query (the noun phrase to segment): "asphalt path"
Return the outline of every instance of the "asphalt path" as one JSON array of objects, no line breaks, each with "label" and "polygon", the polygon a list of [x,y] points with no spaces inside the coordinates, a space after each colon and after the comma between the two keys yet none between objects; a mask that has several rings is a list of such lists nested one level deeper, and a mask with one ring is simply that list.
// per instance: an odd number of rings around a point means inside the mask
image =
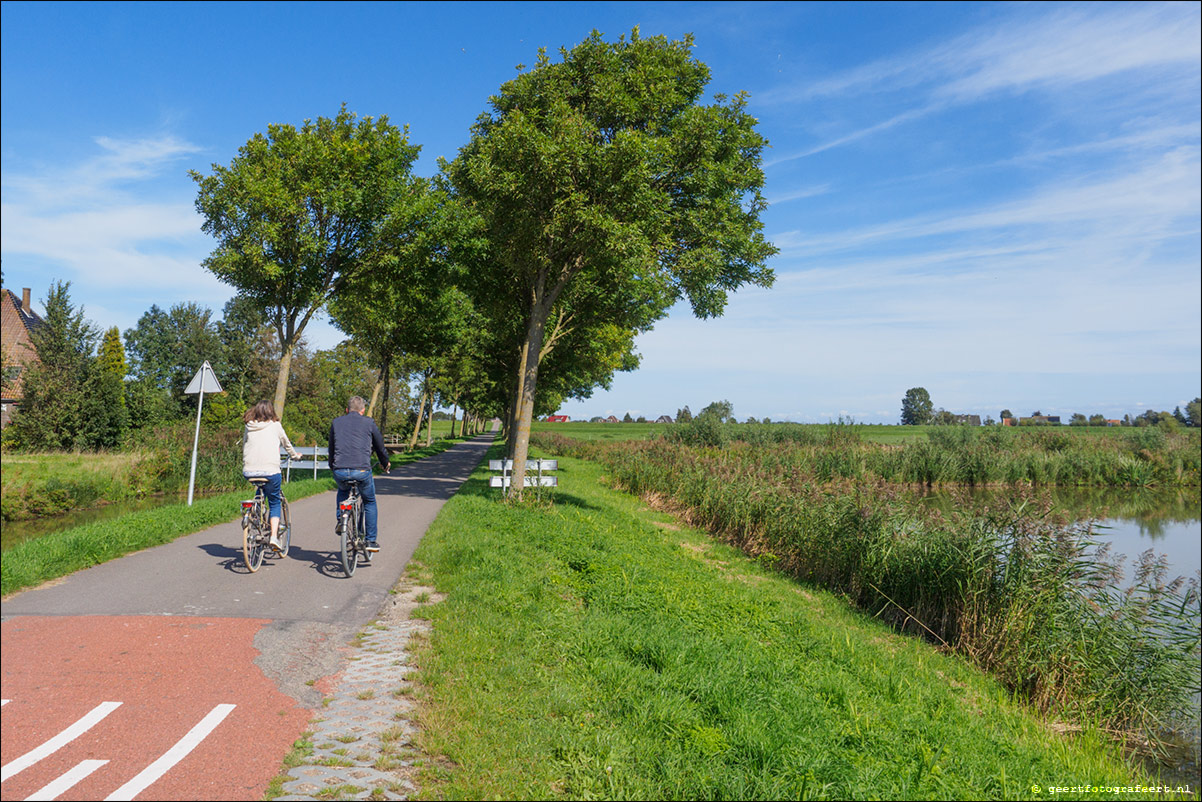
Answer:
[{"label": "asphalt path", "polygon": [[433,518],[482,459],[494,436],[488,433],[376,479],[381,551],[348,579],[340,564],[333,491],[291,503],[293,535],[287,558],[266,560],[257,573],[249,573],[242,562],[240,525],[236,520],[72,575],[57,582],[16,595],[0,604],[3,659],[3,799],[235,799],[258,798],[321,702],[323,684],[344,667],[344,645],[381,609]]}]

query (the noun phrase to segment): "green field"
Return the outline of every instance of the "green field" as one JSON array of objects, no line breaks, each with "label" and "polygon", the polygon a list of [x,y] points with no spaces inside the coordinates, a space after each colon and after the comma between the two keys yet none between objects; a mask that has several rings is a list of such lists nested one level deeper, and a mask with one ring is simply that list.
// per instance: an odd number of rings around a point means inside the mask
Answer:
[{"label": "green field", "polygon": [[[631,423],[620,423],[614,424],[581,422],[551,423],[539,421],[532,424],[532,431],[555,432],[574,438],[585,440],[611,441],[648,438],[667,431],[679,424]],[[863,441],[884,444],[899,444],[924,440],[931,431],[948,430],[947,426],[908,426],[876,424],[736,424],[735,429],[763,427],[800,427],[824,433],[834,427],[845,428],[849,427],[856,432]],[[1112,437],[1132,429],[1128,427],[1061,427],[1047,427],[1047,429],[1083,437]],[[972,427],[979,430],[989,427]]]},{"label": "green field", "polygon": [[[608,468],[563,457],[553,501],[502,504],[481,469],[444,508],[425,537],[410,568],[416,580],[434,584],[447,600],[422,608],[434,631],[417,655],[423,797],[438,799],[652,799],[1045,798],[1038,790],[1049,786],[1149,784],[1151,780],[1094,731],[1068,735],[1016,702],[1002,686],[961,660],[852,609],[842,597],[796,581],[607,485]],[[1057,798],[1114,798],[1113,792],[1061,794]]]}]

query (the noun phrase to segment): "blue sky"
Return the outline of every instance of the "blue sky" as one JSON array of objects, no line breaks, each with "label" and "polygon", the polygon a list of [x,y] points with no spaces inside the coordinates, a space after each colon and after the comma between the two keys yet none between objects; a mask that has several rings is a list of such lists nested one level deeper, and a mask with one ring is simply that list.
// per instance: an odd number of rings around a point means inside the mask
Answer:
[{"label": "blue sky", "polygon": [[[778,246],[776,287],[736,292],[723,318],[697,322],[683,305],[639,340],[642,368],[616,377],[612,389],[561,409],[575,418],[629,412],[651,417],[728,398],[738,416],[820,422],[846,415],[863,422],[897,422],[906,389],[925,386],[938,408],[997,416],[999,411],[1120,415],[1183,405],[1202,390],[1200,4],[438,3],[6,3],[2,5],[0,95],[3,272],[5,288],[31,287],[40,302],[52,280],[71,280],[73,297],[99,325],[129,328],[149,306],[195,301],[219,311],[232,292],[198,267],[213,245],[201,231],[188,171],[228,163],[247,139],[272,124],[333,115],[342,103],[361,116],[385,114],[423,148],[416,172],[433,175],[437,156],[454,157],[489,96],[541,47],[573,46],[595,28],[612,39],[638,25],[644,35],[695,36],[697,56],[712,69],[712,92],[746,91],[767,140],[765,233]],[[333,346],[339,333],[323,322],[308,331],[313,346]]]}]

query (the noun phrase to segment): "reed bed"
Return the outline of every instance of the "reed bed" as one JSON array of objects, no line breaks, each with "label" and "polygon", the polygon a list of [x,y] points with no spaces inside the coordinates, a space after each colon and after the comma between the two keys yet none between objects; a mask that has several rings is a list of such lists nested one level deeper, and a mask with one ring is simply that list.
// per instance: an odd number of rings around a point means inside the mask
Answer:
[{"label": "reed bed", "polygon": [[665,429],[663,438],[681,444],[719,446],[736,442],[783,452],[789,461],[821,481],[837,478],[878,479],[890,482],[925,484],[1148,487],[1198,485],[1202,476],[1202,441],[1197,430],[1165,431],[1155,428],[1134,428],[1103,437],[1047,428],[1012,429],[1001,427],[972,428],[961,426],[931,427],[925,439],[893,446],[864,441],[856,424],[834,424],[826,427],[720,424],[710,419]]},{"label": "reed bed", "polygon": [[[1055,521],[1047,506],[1031,504],[979,512],[938,511],[915,503],[878,471],[873,450],[861,447],[849,426],[822,445],[780,443],[768,450],[759,443],[729,440],[725,445],[688,445],[680,438],[608,444],[586,444],[553,435],[537,435],[538,445],[558,455],[583,457],[603,463],[615,485],[668,505],[694,525],[704,527],[791,576],[840,593],[859,608],[964,655],[1042,711],[1082,724],[1155,738],[1168,726],[1196,722],[1199,685],[1199,580],[1168,579],[1166,565],[1145,554],[1125,588],[1105,549],[1096,547],[1088,527]],[[961,455],[983,445],[965,438],[963,451],[936,442],[898,449],[897,463],[915,471],[923,464],[933,477],[994,475],[994,464],[967,463]],[[1039,456],[1048,475],[1091,463],[1067,461],[1077,452],[1072,444],[1057,450],[1037,435],[1044,448],[1026,455],[1033,462]]]}]

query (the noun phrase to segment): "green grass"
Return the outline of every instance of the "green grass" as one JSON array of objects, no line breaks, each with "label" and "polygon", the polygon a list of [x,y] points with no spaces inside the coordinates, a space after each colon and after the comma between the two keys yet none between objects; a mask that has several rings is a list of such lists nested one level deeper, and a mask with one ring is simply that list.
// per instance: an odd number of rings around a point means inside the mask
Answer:
[{"label": "green grass", "polygon": [[839,594],[858,607],[904,630],[952,646],[1033,705],[1080,722],[1104,721],[1108,726],[1157,738],[1164,723],[1196,721],[1199,639],[1197,590],[1147,556],[1137,561],[1131,588],[1116,586],[1111,561],[1092,549],[1087,531],[1057,521],[1049,510],[1013,492],[990,509],[963,503],[942,510],[915,502],[914,494],[879,481],[843,478],[823,466],[829,457],[846,465],[871,453],[828,444],[822,447],[729,443],[726,447],[688,446],[668,440],[588,445],[549,435],[538,435],[538,442],[562,456],[584,456],[603,464],[612,483],[639,495],[668,499],[692,521],[786,573]]},{"label": "green grass", "polygon": [[5,521],[26,519],[55,514],[101,501],[111,501],[133,497],[135,493],[131,480],[138,464],[145,456],[142,452],[124,453],[85,453],[71,452],[49,453],[22,453],[6,452],[3,457],[3,471],[0,477],[2,492],[0,499],[0,515]]},{"label": "green grass", "polygon": [[[138,511],[121,517],[82,525],[21,542],[5,550],[0,565],[0,595],[6,596],[26,588],[147,548],[169,542],[177,538],[240,517],[240,502],[248,496],[245,488],[193,501],[194,505],[179,504]],[[319,472],[318,479],[294,479],[284,485],[285,496],[291,501],[332,489],[336,486],[327,472]],[[451,448],[453,441],[441,440],[426,448],[392,456],[394,466],[413,462]]]},{"label": "green grass", "polygon": [[442,510],[416,553],[447,600],[424,611],[434,625],[431,637],[419,650],[420,746],[431,757],[421,781],[425,798],[730,799],[800,798],[1039,798],[1033,786],[1149,783],[1095,732],[1066,736],[1012,700],[1001,686],[964,662],[851,609],[842,598],[782,577],[734,549],[649,510],[633,497],[605,487],[602,466],[563,457],[554,502],[500,503],[481,469]]}]

